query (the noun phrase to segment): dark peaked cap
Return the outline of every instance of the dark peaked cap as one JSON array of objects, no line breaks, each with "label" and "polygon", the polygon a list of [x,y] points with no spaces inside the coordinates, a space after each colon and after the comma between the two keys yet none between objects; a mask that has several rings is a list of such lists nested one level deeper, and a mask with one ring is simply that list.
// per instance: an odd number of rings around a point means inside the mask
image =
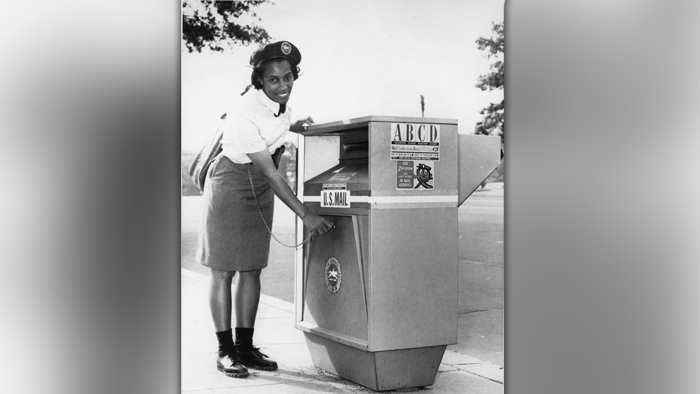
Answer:
[{"label": "dark peaked cap", "polygon": [[255,67],[267,60],[281,58],[289,60],[294,67],[301,62],[301,54],[297,47],[287,41],[280,41],[269,44],[253,53],[250,60],[250,64]]}]

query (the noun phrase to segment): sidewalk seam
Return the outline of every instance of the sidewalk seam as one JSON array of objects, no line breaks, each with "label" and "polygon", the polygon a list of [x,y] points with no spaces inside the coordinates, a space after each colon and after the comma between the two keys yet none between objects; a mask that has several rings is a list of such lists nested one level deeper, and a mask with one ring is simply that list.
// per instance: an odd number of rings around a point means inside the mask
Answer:
[{"label": "sidewalk seam", "polygon": [[496,263],[482,262],[465,259],[458,259],[458,262],[461,263],[468,263],[478,265],[485,265],[499,268],[503,268],[504,267]]}]

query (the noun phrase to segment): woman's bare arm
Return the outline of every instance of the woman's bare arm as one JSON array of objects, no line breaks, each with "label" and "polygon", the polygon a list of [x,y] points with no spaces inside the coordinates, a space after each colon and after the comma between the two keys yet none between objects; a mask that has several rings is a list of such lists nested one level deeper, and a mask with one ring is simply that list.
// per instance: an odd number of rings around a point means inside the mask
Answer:
[{"label": "woman's bare arm", "polygon": [[256,167],[267,180],[273,191],[281,201],[290,208],[296,215],[300,217],[309,231],[313,233],[322,235],[331,230],[333,226],[332,222],[318,215],[311,213],[307,207],[298,199],[282,176],[275,167],[270,154],[268,150],[264,150],[259,152],[248,154],[248,156]]}]

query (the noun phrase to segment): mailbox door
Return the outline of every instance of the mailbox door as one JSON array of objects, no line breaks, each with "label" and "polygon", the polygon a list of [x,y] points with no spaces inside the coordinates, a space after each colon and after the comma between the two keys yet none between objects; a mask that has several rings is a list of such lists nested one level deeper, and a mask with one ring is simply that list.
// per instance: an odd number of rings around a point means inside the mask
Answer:
[{"label": "mailbox door", "polygon": [[337,341],[346,343],[359,348],[367,348],[368,316],[365,289],[364,271],[362,264],[359,227],[360,223],[356,215],[327,217],[335,223],[336,228],[324,236],[315,238],[307,248],[305,259],[304,286],[304,308],[300,325],[316,333]]}]

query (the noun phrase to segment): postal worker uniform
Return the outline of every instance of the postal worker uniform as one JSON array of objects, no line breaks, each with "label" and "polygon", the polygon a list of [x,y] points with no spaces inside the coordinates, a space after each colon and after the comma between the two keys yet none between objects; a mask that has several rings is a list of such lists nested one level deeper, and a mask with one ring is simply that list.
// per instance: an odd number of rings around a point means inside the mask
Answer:
[{"label": "postal worker uniform", "polygon": [[[274,210],[274,193],[267,181],[251,162],[247,155],[267,149],[271,154],[283,144],[291,125],[291,109],[273,101],[260,89],[250,89],[233,109],[228,112],[223,125],[223,151],[210,166],[203,193],[204,206],[195,259],[205,266],[219,270],[234,271],[247,271],[265,268],[268,264],[269,250],[271,236],[261,217],[261,212],[271,229]],[[250,183],[249,171],[260,206],[256,203]]]}]

